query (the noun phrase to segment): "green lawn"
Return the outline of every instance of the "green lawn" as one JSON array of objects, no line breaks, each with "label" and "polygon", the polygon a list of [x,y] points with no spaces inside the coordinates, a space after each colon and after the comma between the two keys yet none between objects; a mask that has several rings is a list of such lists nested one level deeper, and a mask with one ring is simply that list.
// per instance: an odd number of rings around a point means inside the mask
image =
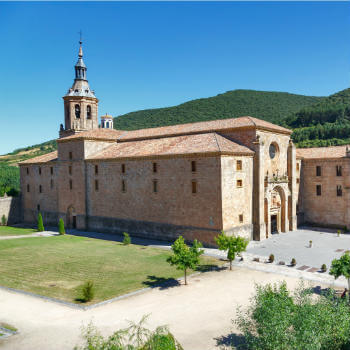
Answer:
[{"label": "green lawn", "polygon": [[37,230],[35,229],[33,229],[19,228],[7,226],[0,226],[0,236],[11,236],[22,235],[31,234],[37,232]]},{"label": "green lawn", "polygon": [[[94,281],[96,288],[95,296],[93,303],[127,293],[153,284],[162,281],[182,276],[182,272],[169,265],[165,260],[171,252],[161,249],[134,245],[124,246],[121,243],[89,238],[65,235],[63,236],[27,238],[0,241],[0,285],[32,292],[73,302],[79,297],[80,287],[83,283],[89,280]],[[223,264],[214,258],[202,257],[202,265],[218,265]]]}]

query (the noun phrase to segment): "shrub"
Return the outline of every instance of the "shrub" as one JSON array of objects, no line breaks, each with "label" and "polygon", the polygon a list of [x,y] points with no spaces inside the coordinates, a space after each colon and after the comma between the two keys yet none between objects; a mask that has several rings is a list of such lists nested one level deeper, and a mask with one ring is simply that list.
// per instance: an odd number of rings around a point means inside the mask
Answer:
[{"label": "shrub", "polygon": [[41,214],[40,211],[38,215],[37,230],[39,232],[43,232],[45,229],[44,230],[43,219]]},{"label": "shrub", "polygon": [[64,222],[62,218],[59,220],[59,224],[58,227],[59,233],[60,235],[64,235],[66,233],[65,231]]},{"label": "shrub", "polygon": [[277,264],[281,265],[285,265],[285,262],[283,261],[279,261],[279,263]]},{"label": "shrub", "polygon": [[294,258],[292,258],[291,262],[291,266],[295,266],[296,264],[296,259]]},{"label": "shrub", "polygon": [[272,263],[274,262],[274,255],[272,254],[270,254],[269,258],[269,262]]},{"label": "shrub", "polygon": [[341,232],[339,229],[337,232],[338,238],[340,236]]},{"label": "shrub", "polygon": [[7,224],[7,220],[5,215],[2,215],[1,221],[1,225],[4,226],[8,225]]},{"label": "shrub", "polygon": [[85,302],[88,302],[92,300],[93,299],[95,294],[95,290],[94,283],[91,281],[87,281],[82,287],[82,292],[83,298],[81,299]]},{"label": "shrub", "polygon": [[322,272],[326,272],[327,270],[326,264],[322,264],[321,269]]},{"label": "shrub", "polygon": [[123,235],[124,236],[123,240],[123,244],[126,245],[127,245],[131,244],[131,239],[128,233],[124,232]]}]

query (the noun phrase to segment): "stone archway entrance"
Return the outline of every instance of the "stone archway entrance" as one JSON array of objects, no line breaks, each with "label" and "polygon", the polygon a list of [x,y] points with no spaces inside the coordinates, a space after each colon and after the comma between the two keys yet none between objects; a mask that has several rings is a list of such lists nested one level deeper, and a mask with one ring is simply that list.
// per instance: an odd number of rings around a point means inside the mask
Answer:
[{"label": "stone archway entrance", "polygon": [[73,206],[70,206],[67,211],[66,218],[67,223],[66,224],[68,228],[76,229],[77,227],[77,223],[76,218],[77,218],[75,210]]}]

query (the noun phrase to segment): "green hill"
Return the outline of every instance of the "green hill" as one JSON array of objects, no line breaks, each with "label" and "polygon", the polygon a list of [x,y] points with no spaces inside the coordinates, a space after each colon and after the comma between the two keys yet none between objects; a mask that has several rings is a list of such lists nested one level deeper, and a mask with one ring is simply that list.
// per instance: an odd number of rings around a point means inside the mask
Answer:
[{"label": "green hill", "polygon": [[124,130],[131,130],[186,123],[210,120],[231,118],[249,115],[255,117],[279,124],[283,124],[285,119],[293,115],[303,108],[322,101],[325,98],[319,97],[314,97],[278,92],[271,92],[248,90],[234,90],[212,97],[194,100],[172,107],[144,110],[128,113],[114,118],[114,128]]}]

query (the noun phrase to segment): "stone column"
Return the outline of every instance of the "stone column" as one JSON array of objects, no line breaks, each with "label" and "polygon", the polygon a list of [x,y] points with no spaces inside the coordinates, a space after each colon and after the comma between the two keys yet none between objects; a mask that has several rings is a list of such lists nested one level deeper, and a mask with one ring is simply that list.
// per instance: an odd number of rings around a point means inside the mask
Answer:
[{"label": "stone column", "polygon": [[286,216],[289,221],[289,226],[285,227],[291,231],[296,230],[297,226],[296,206],[298,195],[296,188],[296,149],[291,139],[290,138],[288,148],[287,161],[288,177],[289,183],[290,197],[288,200],[288,193],[286,193],[287,198],[286,199]]}]

